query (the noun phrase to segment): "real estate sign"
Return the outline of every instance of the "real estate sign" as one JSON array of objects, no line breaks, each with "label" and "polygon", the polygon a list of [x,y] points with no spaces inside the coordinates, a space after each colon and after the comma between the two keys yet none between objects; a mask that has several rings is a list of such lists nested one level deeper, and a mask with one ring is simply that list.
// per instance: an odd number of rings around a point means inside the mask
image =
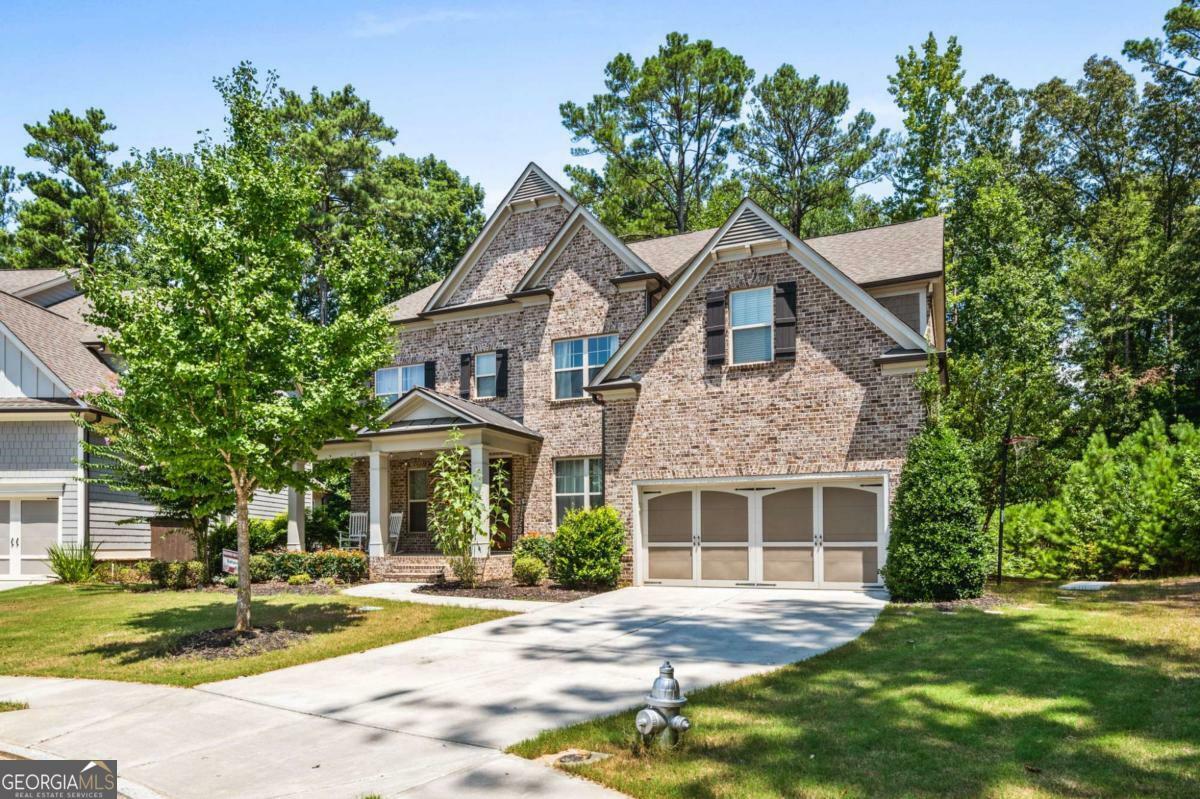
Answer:
[{"label": "real estate sign", "polygon": [[222,549],[222,572],[228,574],[238,574],[238,553],[236,550]]}]

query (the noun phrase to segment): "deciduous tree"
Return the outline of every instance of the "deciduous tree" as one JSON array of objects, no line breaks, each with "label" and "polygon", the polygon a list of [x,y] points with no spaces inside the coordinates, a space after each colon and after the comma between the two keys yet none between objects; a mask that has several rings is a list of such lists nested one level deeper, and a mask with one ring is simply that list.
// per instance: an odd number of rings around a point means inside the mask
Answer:
[{"label": "deciduous tree", "polygon": [[325,326],[298,311],[296,297],[313,275],[311,246],[296,234],[318,199],[317,181],[308,165],[276,140],[268,99],[273,91],[273,76],[260,86],[254,69],[244,64],[216,84],[227,107],[228,142],[202,140],[189,155],[160,151],[148,155],[137,179],[138,211],[143,224],[135,254],[137,277],[103,262],[83,271],[83,286],[96,308],[91,321],[110,330],[105,341],[124,365],[118,390],[104,390],[91,401],[121,423],[123,434],[138,435],[170,482],[194,478],[226,481],[235,503],[240,572],[235,630],[250,629],[249,501],[256,490],[304,489],[309,478],[293,465],[310,460],[326,440],[350,435],[355,427],[370,422],[379,408],[368,391],[372,372],[391,357],[391,332],[380,307],[386,252],[376,239],[357,233],[331,249],[328,278],[339,299],[339,315]]}]

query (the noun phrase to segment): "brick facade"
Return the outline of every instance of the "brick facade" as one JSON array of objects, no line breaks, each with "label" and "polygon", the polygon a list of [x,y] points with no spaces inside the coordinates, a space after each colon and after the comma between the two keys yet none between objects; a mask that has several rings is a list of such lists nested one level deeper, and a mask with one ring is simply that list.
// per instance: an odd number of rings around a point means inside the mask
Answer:
[{"label": "brick facade", "polygon": [[[567,457],[605,457],[605,500],[616,507],[630,526],[634,480],[703,477],[726,477],[884,470],[898,476],[908,441],[919,429],[924,413],[912,374],[884,374],[875,360],[896,343],[787,253],[715,264],[627,371],[640,377],[640,396],[601,405],[590,398],[553,400],[553,341],[564,338],[614,332],[624,343],[645,316],[650,305],[645,289],[620,292],[611,279],[627,271],[626,265],[586,227],[581,227],[540,282],[554,291],[551,301],[471,318],[423,322],[399,333],[396,364],[436,361],[436,391],[453,396],[459,393],[460,355],[506,348],[509,354],[508,397],[474,400],[516,419],[544,436],[541,446],[514,469],[514,536],[528,530],[553,531],[554,460]],[[797,352],[794,360],[747,366],[710,366],[705,362],[705,292],[770,285],[787,280],[798,281]],[[452,297],[453,302],[477,301],[510,291],[567,217],[563,208],[553,207],[512,215]],[[357,461],[352,472],[353,509],[366,511],[366,461]],[[408,494],[400,459],[392,459],[392,506],[401,511]],[[427,540],[405,539],[405,546],[426,546]]]}]

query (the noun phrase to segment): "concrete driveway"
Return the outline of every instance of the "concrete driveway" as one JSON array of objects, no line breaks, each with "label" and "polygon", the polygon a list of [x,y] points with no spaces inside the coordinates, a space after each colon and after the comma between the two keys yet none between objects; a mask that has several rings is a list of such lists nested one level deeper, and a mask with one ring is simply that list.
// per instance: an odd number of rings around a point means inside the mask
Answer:
[{"label": "concrete driveway", "polygon": [[118,757],[122,774],[169,797],[360,796],[371,791],[386,795],[467,797],[616,796],[609,791],[501,753],[503,748],[544,730],[638,705],[664,658],[671,659],[685,691],[767,670],[817,654],[855,638],[871,625],[886,601],[880,596],[854,592],[647,587],[630,589],[352,655],[187,690],[99,683],[0,678],[0,698],[26,698],[31,710],[0,714],[0,746],[16,744],[68,757]]}]

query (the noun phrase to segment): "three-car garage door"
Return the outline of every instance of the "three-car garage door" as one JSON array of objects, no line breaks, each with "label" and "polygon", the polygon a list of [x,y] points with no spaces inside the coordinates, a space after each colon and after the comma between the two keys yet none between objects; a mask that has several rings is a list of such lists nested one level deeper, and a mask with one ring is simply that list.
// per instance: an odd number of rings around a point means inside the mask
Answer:
[{"label": "three-car garage door", "polygon": [[803,481],[717,481],[695,486],[669,485],[639,487],[641,535],[639,573],[644,583],[855,588],[880,585],[879,570],[886,552],[885,488],[882,476],[861,479],[813,482]]}]

